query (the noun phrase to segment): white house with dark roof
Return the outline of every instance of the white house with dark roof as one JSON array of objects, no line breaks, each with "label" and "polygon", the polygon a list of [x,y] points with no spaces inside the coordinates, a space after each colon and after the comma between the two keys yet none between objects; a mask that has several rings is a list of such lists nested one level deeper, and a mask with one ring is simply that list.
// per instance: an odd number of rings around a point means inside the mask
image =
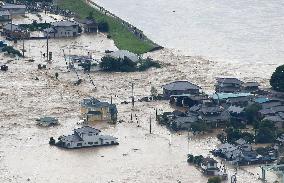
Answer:
[{"label": "white house with dark roof", "polygon": [[163,88],[163,97],[166,99],[170,99],[171,94],[172,95],[176,95],[189,94],[196,95],[200,94],[201,87],[198,86],[188,81],[176,81],[169,83],[162,86]]},{"label": "white house with dark roof", "polygon": [[74,132],[72,135],[62,136],[58,138],[59,141],[54,145],[56,145],[60,147],[71,149],[86,147],[102,146],[113,145],[118,145],[117,138],[107,135],[101,135],[100,133],[101,131],[97,129],[93,128],[89,126],[85,126],[74,130]]},{"label": "white house with dark roof", "polygon": [[79,24],[73,21],[65,20],[61,20],[63,21],[59,21],[51,23],[51,27],[44,30],[45,38],[48,34],[50,38],[68,37],[73,37],[78,36],[80,32],[79,25]]}]

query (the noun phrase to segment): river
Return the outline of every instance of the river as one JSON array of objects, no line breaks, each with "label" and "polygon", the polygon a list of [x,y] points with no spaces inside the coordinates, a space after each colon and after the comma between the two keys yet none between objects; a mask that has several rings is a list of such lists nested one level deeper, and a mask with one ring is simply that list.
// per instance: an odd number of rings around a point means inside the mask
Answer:
[{"label": "river", "polygon": [[280,0],[240,0],[236,1],[232,0],[158,0],[93,0],[97,3],[118,16],[141,29],[150,39],[167,48],[171,48],[185,55],[196,56],[200,56],[209,60],[254,63],[258,62],[279,64],[283,63],[284,51],[284,2]]}]

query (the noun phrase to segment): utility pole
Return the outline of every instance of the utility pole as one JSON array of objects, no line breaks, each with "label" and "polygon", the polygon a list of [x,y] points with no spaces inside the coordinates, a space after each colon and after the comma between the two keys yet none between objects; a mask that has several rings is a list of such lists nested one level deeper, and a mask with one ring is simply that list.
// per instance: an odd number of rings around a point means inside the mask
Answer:
[{"label": "utility pole", "polygon": [[132,107],[134,107],[134,83],[132,81]]},{"label": "utility pole", "polygon": [[156,113],[156,121],[158,121],[158,111],[156,107],[155,111]]},{"label": "utility pole", "polygon": [[24,35],[22,35],[23,46],[22,47],[22,54],[24,58],[25,56],[25,46],[24,39]]},{"label": "utility pole", "polygon": [[49,32],[45,32],[47,33],[46,39],[47,37],[47,42],[46,43],[47,47],[46,54],[47,61],[49,61]]},{"label": "utility pole", "polygon": [[150,116],[150,125],[149,123],[150,127],[150,135],[152,132],[152,128],[151,115]]}]

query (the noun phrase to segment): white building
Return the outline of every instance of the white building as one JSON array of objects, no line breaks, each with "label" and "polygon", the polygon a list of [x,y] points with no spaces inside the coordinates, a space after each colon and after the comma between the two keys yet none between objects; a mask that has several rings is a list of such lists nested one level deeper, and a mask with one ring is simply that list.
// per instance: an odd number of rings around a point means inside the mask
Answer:
[{"label": "white building", "polygon": [[51,23],[51,27],[47,29],[44,30],[45,37],[48,35],[53,38],[64,37],[74,37],[79,35],[79,30],[80,32],[79,25],[79,24],[73,21],[65,20],[60,21]]},{"label": "white building", "polygon": [[88,126],[85,126],[74,130],[74,134],[66,136],[63,136],[59,137],[59,141],[55,144],[61,147],[70,149],[86,147],[100,146],[113,145],[118,145],[117,138],[107,135],[102,135],[98,134],[102,131]]}]

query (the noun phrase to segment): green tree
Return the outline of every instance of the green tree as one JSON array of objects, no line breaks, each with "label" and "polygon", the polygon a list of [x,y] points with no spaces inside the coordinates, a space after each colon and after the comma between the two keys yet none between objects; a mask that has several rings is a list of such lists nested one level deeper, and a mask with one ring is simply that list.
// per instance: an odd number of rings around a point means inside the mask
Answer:
[{"label": "green tree", "polygon": [[261,110],[261,106],[258,104],[252,104],[245,108],[245,115],[247,119],[249,124],[253,124],[259,120],[258,117],[258,111]]},{"label": "green tree", "polygon": [[99,22],[98,25],[98,30],[101,32],[108,32],[109,30],[109,24],[105,21],[103,20]]},{"label": "green tree", "polygon": [[270,80],[270,84],[274,90],[284,92],[284,65],[280,65],[282,66],[277,67],[273,74],[272,75]]},{"label": "green tree", "polygon": [[94,12],[92,11],[90,11],[88,17],[86,18],[90,19],[94,19]]},{"label": "green tree", "polygon": [[205,132],[209,129],[208,128],[207,124],[203,121],[198,121],[191,124],[191,129],[194,133],[199,132]]},{"label": "green tree", "polygon": [[259,125],[259,129],[257,131],[256,136],[255,138],[256,142],[261,143],[273,143],[275,141],[276,137],[276,131],[275,124],[273,122],[265,120],[266,121],[261,121]]},{"label": "green tree", "polygon": [[221,178],[219,177],[213,177],[209,178],[207,183],[221,183]]}]

